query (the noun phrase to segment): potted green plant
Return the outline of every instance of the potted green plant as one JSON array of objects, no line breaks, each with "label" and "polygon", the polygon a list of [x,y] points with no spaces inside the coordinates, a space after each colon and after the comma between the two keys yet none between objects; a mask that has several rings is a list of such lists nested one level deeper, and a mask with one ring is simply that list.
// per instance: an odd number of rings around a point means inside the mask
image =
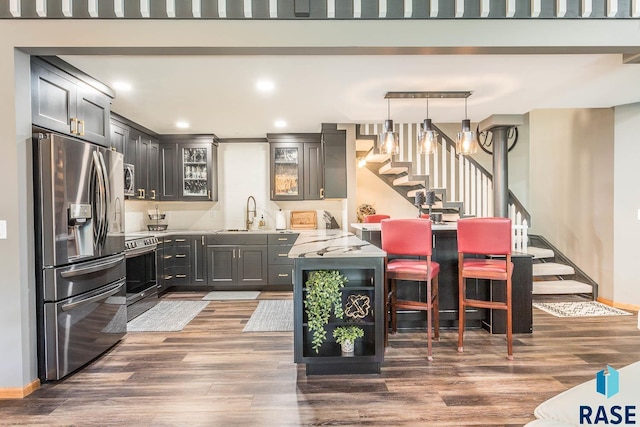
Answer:
[{"label": "potted green plant", "polygon": [[343,319],[342,299],[342,295],[341,291],[348,279],[338,271],[334,270],[319,270],[310,272],[306,284],[306,295],[304,301],[304,305],[307,316],[307,323],[309,330],[313,333],[312,343],[312,347],[317,354],[321,346],[326,339],[326,332],[325,327],[328,322],[332,312],[336,318]]},{"label": "potted green plant", "polygon": [[340,344],[342,349],[342,353],[348,354],[352,354],[354,351],[354,344],[356,339],[364,336],[364,330],[357,326],[340,326],[335,328],[333,332],[333,336],[338,344]]}]

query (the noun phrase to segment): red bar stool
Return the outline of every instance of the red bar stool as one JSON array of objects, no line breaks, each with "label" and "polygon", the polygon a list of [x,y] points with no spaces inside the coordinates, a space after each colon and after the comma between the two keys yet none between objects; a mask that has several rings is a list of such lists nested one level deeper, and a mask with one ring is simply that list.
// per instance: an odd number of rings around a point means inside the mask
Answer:
[{"label": "red bar stool", "polygon": [[373,215],[368,215],[363,217],[363,223],[379,223],[384,219],[389,219],[390,217],[389,215],[381,214],[371,214]]},{"label": "red bar stool", "polygon": [[[505,310],[507,314],[507,334],[508,359],[513,361],[512,350],[512,280],[513,264],[511,260],[511,250],[512,224],[511,219],[505,218],[488,217],[483,218],[466,218],[458,220],[457,225],[459,284],[459,324],[458,351],[463,353],[463,339],[465,324],[465,307],[472,307]],[[506,302],[487,301],[467,298],[466,291],[466,280],[469,278],[504,281],[506,288]],[[498,255],[505,256],[505,258],[486,258],[490,255]],[[479,255],[483,258],[473,257],[465,257],[465,255]]]},{"label": "red bar stool", "polygon": [[[381,236],[382,248],[388,255],[415,256],[425,257],[427,259],[406,259],[402,258],[390,260],[386,264],[385,295],[387,295],[385,314],[385,346],[388,341],[388,323],[387,314],[391,312],[391,325],[393,332],[397,331],[397,309],[421,310],[427,312],[427,338],[428,360],[432,361],[432,344],[431,331],[433,325],[436,340],[439,338],[438,285],[439,264],[431,260],[432,250],[432,235],[431,222],[423,219],[386,219],[381,221]],[[397,299],[397,280],[424,282],[426,289],[426,302]]]}]

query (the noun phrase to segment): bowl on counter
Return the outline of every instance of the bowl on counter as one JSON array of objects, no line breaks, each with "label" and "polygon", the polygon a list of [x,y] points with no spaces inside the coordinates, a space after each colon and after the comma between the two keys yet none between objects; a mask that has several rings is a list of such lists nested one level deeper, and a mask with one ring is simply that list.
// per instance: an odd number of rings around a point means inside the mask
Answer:
[{"label": "bowl on counter", "polygon": [[167,229],[168,225],[169,224],[148,224],[147,227],[149,231],[164,231]]}]

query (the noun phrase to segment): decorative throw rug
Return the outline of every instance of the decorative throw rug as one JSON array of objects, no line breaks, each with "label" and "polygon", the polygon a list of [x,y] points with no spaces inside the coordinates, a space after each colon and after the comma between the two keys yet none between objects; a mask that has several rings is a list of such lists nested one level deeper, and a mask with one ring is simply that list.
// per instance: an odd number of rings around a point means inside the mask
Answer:
[{"label": "decorative throw rug", "polygon": [[209,301],[160,301],[157,305],[127,323],[127,332],[171,332],[180,331],[208,305]]},{"label": "decorative throw rug", "polygon": [[273,331],[293,331],[293,300],[263,300],[259,302],[258,306],[245,326],[242,332]]},{"label": "decorative throw rug", "polygon": [[587,301],[583,302],[571,302],[549,303],[533,303],[533,306],[546,312],[558,317],[581,317],[604,316],[631,315],[631,313],[594,301]]},{"label": "decorative throw rug", "polygon": [[253,300],[257,298],[261,291],[213,291],[205,295],[202,299],[207,301],[216,300]]}]

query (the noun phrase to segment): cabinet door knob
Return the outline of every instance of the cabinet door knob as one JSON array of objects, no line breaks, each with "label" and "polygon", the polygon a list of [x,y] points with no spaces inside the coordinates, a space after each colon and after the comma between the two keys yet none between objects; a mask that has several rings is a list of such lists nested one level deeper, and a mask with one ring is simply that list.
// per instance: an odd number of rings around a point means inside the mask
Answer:
[{"label": "cabinet door knob", "polygon": [[211,190],[208,190],[208,198],[210,201],[212,197],[211,196]]},{"label": "cabinet door knob", "polygon": [[320,188],[320,198],[323,199],[325,198],[324,193],[324,188]]},{"label": "cabinet door knob", "polygon": [[80,136],[84,136],[85,135],[85,131],[84,120],[78,120],[78,133]]},{"label": "cabinet door knob", "polygon": [[278,276],[281,277],[288,277],[289,275],[290,274],[283,273],[279,273]]},{"label": "cabinet door knob", "polygon": [[151,199],[155,200],[156,198],[156,190],[151,190],[152,196],[151,194]]}]

